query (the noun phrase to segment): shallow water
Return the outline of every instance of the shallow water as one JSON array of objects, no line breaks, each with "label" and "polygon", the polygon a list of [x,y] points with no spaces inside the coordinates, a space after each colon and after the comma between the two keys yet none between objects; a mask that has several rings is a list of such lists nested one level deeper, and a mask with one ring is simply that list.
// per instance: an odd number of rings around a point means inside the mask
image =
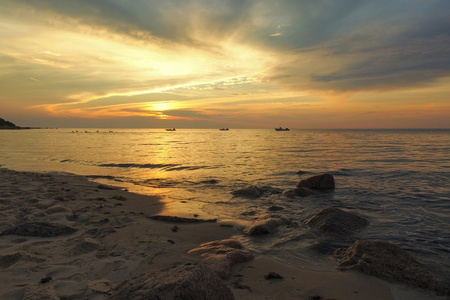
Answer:
[{"label": "shallow water", "polygon": [[[90,129],[50,129],[46,130],[0,130],[0,166],[18,170],[71,172],[76,174],[104,176],[99,180],[121,185],[142,193],[163,195],[167,211],[188,216],[215,217],[222,222],[233,224],[239,233],[258,216],[269,213],[268,209],[272,204],[285,208],[274,213],[288,216],[295,221],[293,226],[266,237],[254,239],[239,235],[242,242],[255,251],[271,254],[291,263],[305,268],[320,269],[335,263],[330,255],[320,254],[310,247],[321,242],[331,247],[348,246],[356,239],[378,239],[390,241],[406,249],[439,276],[450,282],[450,188],[450,130],[293,130],[285,133],[272,130],[230,130],[180,129],[174,132],[157,129]],[[317,237],[301,224],[319,210],[330,206],[336,206],[368,218],[371,223],[367,229],[344,241]],[[300,179],[326,172],[333,174],[336,182],[336,191],[303,198],[290,199],[280,194],[267,195],[256,199],[233,197],[232,191],[252,185],[266,185],[283,190],[292,189]]]}]

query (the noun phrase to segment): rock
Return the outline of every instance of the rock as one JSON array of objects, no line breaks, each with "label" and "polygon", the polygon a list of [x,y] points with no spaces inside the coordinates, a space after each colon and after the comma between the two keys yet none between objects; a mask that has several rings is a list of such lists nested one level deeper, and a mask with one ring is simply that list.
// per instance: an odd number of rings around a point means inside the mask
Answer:
[{"label": "rock", "polygon": [[283,195],[287,197],[292,199],[298,197],[306,197],[308,196],[317,194],[318,192],[305,187],[299,187],[295,189],[284,190]]},{"label": "rock", "polygon": [[440,294],[444,294],[449,295],[449,288],[437,279],[421,264],[404,250],[397,246],[388,242],[380,241],[356,241],[351,247],[338,249],[333,253],[338,260],[337,268],[340,270],[355,270],[366,274],[375,276],[379,278],[390,282],[406,284],[430,290]]},{"label": "rock", "polygon": [[216,274],[202,264],[195,265],[187,265],[154,271],[124,282],[117,287],[109,299],[114,300],[130,299],[137,300],[151,299],[170,300],[180,299],[193,300],[201,299],[220,300],[230,300],[235,299],[232,292]]},{"label": "rock", "polygon": [[252,216],[256,215],[257,212],[253,210],[249,210],[251,211],[246,211],[240,214],[243,216]]},{"label": "rock", "polygon": [[202,182],[200,183],[209,184],[216,184],[220,181],[219,180],[213,179],[209,180],[200,181]]},{"label": "rock", "polygon": [[318,175],[302,180],[297,183],[297,188],[299,188],[303,187],[315,190],[326,190],[335,189],[335,184],[334,177],[330,174],[324,174],[322,175]]},{"label": "rock", "polygon": [[153,215],[148,218],[150,218],[156,220],[169,222],[176,223],[198,223],[213,222],[217,222],[217,219],[204,219],[192,218],[188,218],[173,216],[157,215]]},{"label": "rock", "polygon": [[317,228],[324,232],[329,233],[343,235],[348,235],[354,232],[362,229],[370,223],[365,219],[352,213],[347,212],[335,207],[331,207],[322,210],[305,222],[309,226]]},{"label": "rock", "polygon": [[50,276],[46,276],[48,277],[40,278],[42,279],[38,282],[41,284],[44,284],[50,282],[53,278]]},{"label": "rock", "polygon": [[248,227],[245,231],[248,235],[259,235],[268,234],[272,233],[275,229],[282,225],[288,225],[292,222],[290,220],[282,216],[273,216],[269,215],[261,218],[255,222],[252,226]]},{"label": "rock", "polygon": [[103,185],[104,184],[100,184],[96,187],[99,189],[108,190],[115,190],[119,189],[119,188],[111,186]]},{"label": "rock", "polygon": [[319,295],[313,295],[315,296],[310,296],[305,299],[306,300],[323,300],[324,298]]},{"label": "rock", "polygon": [[302,197],[306,197],[308,196],[317,194],[317,191],[315,191],[309,188],[303,187],[299,187],[294,190],[296,195]]},{"label": "rock", "polygon": [[285,208],[280,206],[274,205],[271,206],[267,209],[270,211],[277,211],[284,210]]},{"label": "rock", "polygon": [[285,196],[285,197],[293,199],[294,198],[297,196],[296,189],[288,189],[290,190],[286,190],[281,193]]},{"label": "rock", "polygon": [[235,197],[236,196],[251,198],[258,198],[263,196],[267,194],[279,194],[283,191],[282,190],[268,186],[250,186],[245,188],[233,191],[232,193]]},{"label": "rock", "polygon": [[246,262],[251,260],[254,258],[251,252],[245,249],[238,241],[231,239],[225,239],[227,240],[215,241],[203,244],[198,248],[192,249],[187,253],[201,255],[204,264],[214,271],[220,278],[225,279],[230,278],[232,266],[238,263]]},{"label": "rock", "polygon": [[57,224],[53,224],[44,222],[26,222],[28,223],[21,224],[0,233],[0,236],[7,235],[33,236],[38,237],[52,237],[72,234],[77,230],[71,227]]},{"label": "rock", "polygon": [[277,279],[281,279],[285,278],[277,273],[273,272],[269,272],[268,274],[264,275],[264,277],[266,280]]}]

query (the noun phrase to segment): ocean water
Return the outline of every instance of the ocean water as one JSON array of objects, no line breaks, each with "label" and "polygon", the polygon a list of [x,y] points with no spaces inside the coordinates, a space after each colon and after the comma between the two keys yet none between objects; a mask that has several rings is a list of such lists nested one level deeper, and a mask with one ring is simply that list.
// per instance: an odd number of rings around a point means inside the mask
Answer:
[{"label": "ocean water", "polygon": [[[277,132],[272,129],[233,129],[226,131],[199,129],[180,129],[171,133],[161,129],[39,129],[33,130],[0,130],[0,166],[21,171],[66,172],[92,176],[98,181],[126,187],[135,192],[160,195],[165,204],[165,213],[218,219],[223,224],[232,224],[236,229],[237,237],[248,247],[257,252],[275,256],[289,263],[309,269],[326,269],[335,263],[331,255],[315,250],[317,245],[325,245],[322,249],[328,250],[352,244],[355,239],[374,239],[385,240],[401,246],[438,276],[450,283],[450,130],[292,130],[288,132]],[[302,223],[320,210],[332,205],[367,218],[371,223],[366,229],[343,240],[314,234]],[[293,189],[299,180],[321,173],[331,173],[337,183],[334,191],[306,197],[289,198],[281,194],[268,194],[258,198],[234,197],[232,191],[251,186],[269,186],[283,191]],[[283,227],[269,236],[250,238],[243,233],[245,227],[252,223],[256,217],[269,213],[283,215],[293,220],[293,225],[287,228]],[[278,206],[283,209],[272,213],[268,207]]]}]

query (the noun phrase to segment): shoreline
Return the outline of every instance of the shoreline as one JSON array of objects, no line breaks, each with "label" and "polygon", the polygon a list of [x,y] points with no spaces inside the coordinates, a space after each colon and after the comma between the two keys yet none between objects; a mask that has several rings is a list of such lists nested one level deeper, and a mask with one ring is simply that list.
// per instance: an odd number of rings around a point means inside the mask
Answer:
[{"label": "shoreline", "polygon": [[[3,283],[0,295],[1,299],[40,299],[45,294],[50,299],[68,298],[85,299],[106,299],[115,287],[124,281],[144,273],[181,264],[200,262],[200,257],[188,254],[189,250],[196,248],[203,243],[231,238],[238,233],[232,227],[222,226],[218,223],[180,224],[153,220],[148,217],[163,212],[163,204],[158,196],[148,196],[132,193],[120,188],[98,184],[83,176],[50,173],[18,172],[0,167],[0,233],[22,222],[48,222],[76,229],[74,233],[54,237],[22,236],[13,234],[0,236],[0,279]],[[224,282],[232,291],[236,299],[304,299],[315,296],[338,299],[421,299],[434,296],[424,291],[393,285],[373,277],[357,273],[332,270],[328,272],[306,270],[291,266],[270,257],[253,253],[256,259],[235,265],[232,269],[232,276]],[[284,279],[266,280],[263,276],[270,272],[275,272],[282,275]],[[176,231],[171,230],[175,224],[180,228]]]}]

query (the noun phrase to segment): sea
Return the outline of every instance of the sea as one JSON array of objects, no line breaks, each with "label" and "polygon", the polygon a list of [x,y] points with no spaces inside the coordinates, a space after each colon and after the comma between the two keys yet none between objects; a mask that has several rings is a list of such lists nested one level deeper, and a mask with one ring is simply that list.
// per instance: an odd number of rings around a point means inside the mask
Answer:
[{"label": "sea", "polygon": [[[203,218],[216,218],[221,226],[233,227],[239,240],[248,248],[257,253],[269,255],[293,265],[312,270],[326,270],[336,263],[332,255],[316,249],[347,247],[357,240],[384,240],[402,247],[438,277],[450,283],[450,130],[418,129],[304,130],[276,131],[272,129],[177,129],[173,132],[162,129],[33,129],[29,130],[0,130],[0,167],[21,171],[69,173],[88,176],[91,180],[123,187],[133,192],[159,196],[164,205],[164,214]],[[337,207],[368,219],[370,224],[367,228],[348,237],[340,239],[313,234],[304,222],[326,207]],[[336,185],[335,190],[305,197],[288,197],[282,192],[294,189],[299,180],[323,173],[333,174]],[[282,215],[294,221],[291,226],[283,226],[269,236],[249,237],[243,231],[258,218],[268,214]],[[233,195],[234,191],[253,186],[268,186],[281,192],[264,194],[260,197],[253,198]]]}]

